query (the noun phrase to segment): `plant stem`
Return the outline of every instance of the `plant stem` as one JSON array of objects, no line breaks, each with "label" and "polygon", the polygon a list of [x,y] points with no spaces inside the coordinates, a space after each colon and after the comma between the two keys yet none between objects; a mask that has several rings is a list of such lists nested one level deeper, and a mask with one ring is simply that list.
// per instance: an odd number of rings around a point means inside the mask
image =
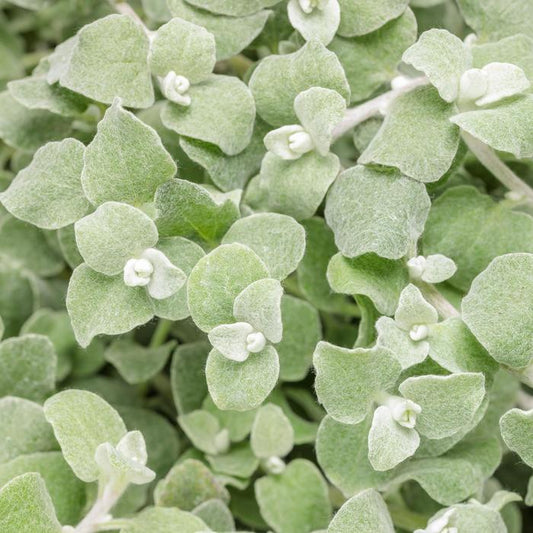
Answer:
[{"label": "plant stem", "polygon": [[477,158],[484,167],[488,170],[506,187],[511,191],[514,192],[528,200],[528,202],[533,202],[533,189],[513,172],[498,156],[493,149],[469,134],[463,131],[462,136],[466,144],[470,150]]},{"label": "plant stem", "polygon": [[164,319],[160,319],[151,339],[150,344],[149,343],[150,348],[156,348],[160,346],[164,343],[168,336],[172,323],[170,320]]},{"label": "plant stem", "polygon": [[397,97],[410,91],[419,86],[425,85],[429,82],[426,77],[418,77],[411,80],[401,87],[392,90],[362,104],[356,107],[347,110],[343,120],[337,125],[333,131],[333,138],[337,139],[355,126],[365,121],[378,113],[385,108]]},{"label": "plant stem", "polygon": [[453,317],[458,317],[461,315],[454,306],[439,292],[435,286],[424,282],[418,282],[418,286],[426,300],[433,305],[441,317],[445,319]]}]

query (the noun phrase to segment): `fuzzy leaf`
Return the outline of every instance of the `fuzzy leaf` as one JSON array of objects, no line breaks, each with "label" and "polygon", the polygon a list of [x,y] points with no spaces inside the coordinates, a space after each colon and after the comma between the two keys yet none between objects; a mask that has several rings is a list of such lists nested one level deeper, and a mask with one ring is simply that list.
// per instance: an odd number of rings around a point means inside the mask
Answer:
[{"label": "fuzzy leaf", "polygon": [[251,354],[245,362],[237,362],[230,360],[215,350],[212,350],[208,358],[205,371],[210,395],[218,408],[224,410],[246,411],[257,407],[262,404],[274,387],[278,379],[279,373],[279,359],[276,350],[268,344],[264,350],[258,353]]},{"label": "fuzzy leaf", "polygon": [[267,459],[271,457],[284,457],[292,450],[294,443],[294,432],[291,423],[279,407],[272,404],[266,404],[258,410],[251,431],[250,444],[255,455],[259,458]]},{"label": "fuzzy leaf", "polygon": [[338,0],[327,0],[318,8],[313,9],[310,13],[305,12],[302,8],[298,0],[289,0],[288,7],[288,11],[289,19],[292,25],[303,37],[307,41],[316,40],[327,46],[336,33],[340,23],[341,13]]},{"label": "fuzzy leaf", "polygon": [[334,517],[328,528],[327,533],[344,533],[348,531],[352,533],[394,533],[394,527],[385,502],[379,493],[374,490],[369,489],[353,497],[343,504]]},{"label": "fuzzy leaf", "polygon": [[183,511],[173,507],[148,507],[131,519],[127,520],[128,524],[121,528],[121,533],[144,533],[148,531],[152,533],[203,533],[208,531],[206,524],[198,517],[188,512]]},{"label": "fuzzy leaf", "polygon": [[235,522],[232,513],[224,503],[218,499],[212,499],[201,504],[193,510],[193,514],[201,519],[214,531],[235,531]]},{"label": "fuzzy leaf", "polygon": [[341,20],[338,33],[345,37],[350,37],[368,34],[378,29],[390,21],[399,17],[405,10],[408,6],[408,0],[359,0],[355,3],[350,0],[339,0],[341,8]]},{"label": "fuzzy leaf", "polygon": [[100,334],[115,335],[128,332],[134,328],[145,323],[153,317],[153,307],[146,290],[142,287],[129,287],[125,285],[122,275],[111,277],[98,273],[83,263],[75,269],[70,279],[66,302],[67,307],[77,340],[82,347],[87,347],[93,338]]},{"label": "fuzzy leaf", "polygon": [[220,193],[189,181],[174,179],[159,188],[155,197],[155,204],[157,211],[156,221],[160,234],[166,236],[183,236],[189,238],[200,239],[209,243],[219,240],[231,225],[240,215],[238,207],[239,195],[234,193]]},{"label": "fuzzy leaf", "polygon": [[180,426],[195,447],[207,454],[217,455],[220,451],[217,445],[217,436],[221,430],[219,422],[211,413],[203,410],[196,410],[178,417],[178,422]]},{"label": "fuzzy leaf", "polygon": [[192,98],[189,107],[168,102],[163,109],[161,117],[164,125],[178,134],[217,145],[224,153],[231,156],[238,154],[244,150],[251,141],[255,117],[255,105],[251,92],[243,82],[234,77],[218,75],[212,75],[200,83],[191,86],[187,93]]},{"label": "fuzzy leaf", "polygon": [[318,311],[306,301],[289,295],[283,295],[281,302],[281,314],[283,322],[283,338],[276,346],[280,360],[280,379],[284,381],[300,381],[306,376],[312,364],[313,351],[322,337],[320,317]]},{"label": "fuzzy leaf", "polygon": [[148,63],[149,40],[140,25],[127,16],[114,14],[105,17],[83,27],[79,32],[71,53],[68,68],[61,76],[60,81],[61,85],[100,102],[111,104],[116,97],[120,97],[125,107],[144,108],[151,106],[155,100]]},{"label": "fuzzy leaf", "polygon": [[369,411],[377,394],[394,386],[402,368],[389,351],[381,348],[371,349],[356,348],[352,350],[332,345],[321,341],[316,348],[313,361],[316,373],[315,387],[319,402],[323,404],[330,415],[340,422],[350,424],[355,424],[362,421]]},{"label": "fuzzy leaf", "polygon": [[127,204],[116,202],[107,202],[99,207],[91,214],[78,221],[75,225],[76,239],[79,251],[87,264],[98,272],[110,276],[122,273],[124,267],[129,259],[137,257],[145,250],[152,247],[157,243],[158,237],[157,229],[154,223],[148,216],[138,209]]},{"label": "fuzzy leaf", "polygon": [[444,102],[434,88],[422,87],[398,97],[391,105],[381,129],[359,159],[359,163],[383,165],[397,168],[404,174],[420,182],[433,182],[439,180],[451,167],[459,146],[459,131],[449,120],[454,113],[454,106]]},{"label": "fuzzy leaf", "polygon": [[4,533],[33,533],[39,531],[39,533],[61,533],[61,526],[57,519],[52,501],[47,491],[46,486],[42,478],[38,473],[30,472],[17,477],[0,489],[0,527]]},{"label": "fuzzy leaf", "polygon": [[310,41],[295,53],[284,55],[273,55],[263,59],[255,70],[250,80],[250,88],[255,98],[258,114],[271,125],[275,127],[297,123],[297,117],[293,107],[294,99],[302,92],[313,87],[321,87],[337,91],[344,99],[349,100],[349,88],[342,67],[334,53],[328,51],[319,41]]},{"label": "fuzzy leaf", "polygon": [[331,505],[329,501],[326,484],[319,471],[313,463],[303,459],[296,459],[288,465],[284,472],[278,476],[266,476],[255,482],[255,493],[262,515],[270,526],[279,533],[303,533],[327,527],[331,514]]},{"label": "fuzzy leaf", "polygon": [[92,392],[71,389],[58,393],[47,400],[44,405],[45,416],[52,426],[56,437],[61,447],[64,457],[74,472],[82,481],[89,482],[95,481],[98,477],[98,467],[94,458],[96,449],[101,444],[107,442],[115,446],[126,433],[126,428],[119,414],[105,401]]},{"label": "fuzzy leaf", "polygon": [[98,124],[97,133],[85,151],[82,179],[83,188],[90,201],[97,206],[108,201],[123,202],[137,206],[153,201],[154,194],[158,186],[172,178],[176,172],[176,166],[170,155],[164,148],[158,135],[151,127],[145,124],[131,113],[121,107],[117,98]]},{"label": "fuzzy leaf", "polygon": [[278,3],[281,0],[188,0],[188,3],[211,12],[234,16],[245,16],[260,11],[261,9],[271,7]]},{"label": "fuzzy leaf", "polygon": [[311,152],[294,161],[284,160],[271,153],[267,153],[262,162],[259,184],[260,190],[267,196],[259,206],[264,209],[288,215],[298,220],[306,219],[314,215],[324,198],[328,189],[335,179],[338,173],[340,165],[338,157],[330,152],[326,157],[322,157],[315,153]]},{"label": "fuzzy leaf", "polygon": [[42,228],[49,229],[57,229],[71,224],[83,216],[88,210],[90,204],[85,197],[81,184],[84,148],[83,144],[74,139],[66,139],[61,142],[49,143],[38,150],[29,166],[20,172],[13,181],[8,189],[0,195],[0,199],[4,207],[18,218]]},{"label": "fuzzy leaf", "polygon": [[416,429],[422,434],[431,439],[437,439],[450,436],[459,431],[471,421],[481,404],[485,395],[485,379],[482,373],[460,373],[447,376],[434,376],[428,375],[409,378],[400,385],[399,389],[403,396],[416,403],[422,408],[422,412],[417,416]]},{"label": "fuzzy leaf", "polygon": [[450,279],[450,283],[464,291],[468,290],[471,282],[495,257],[512,252],[533,252],[533,218],[525,213],[514,211],[493,201],[491,197],[480,192],[473,187],[462,186],[451,188],[433,202],[427,222],[423,238],[423,254],[441,253],[454,260],[457,266],[457,273]]},{"label": "fuzzy leaf", "polygon": [[441,97],[448,102],[452,102],[456,100],[459,94],[459,82],[463,73],[472,67],[472,54],[466,45],[457,37],[446,30],[433,29],[423,33],[416,44],[411,47],[404,53],[403,60],[419,71],[423,72],[437,89]]},{"label": "fuzzy leaf", "polygon": [[328,195],[325,211],[326,221],[335,234],[335,241],[342,254],[348,257],[354,257],[371,252],[388,259],[399,259],[405,255],[412,243],[416,241],[422,232],[430,205],[430,201],[424,186],[406,178],[397,172],[387,173],[360,166],[356,166],[342,173],[336,181]]},{"label": "fuzzy leaf", "polygon": [[0,343],[0,396],[16,396],[38,402],[47,397],[55,389],[55,382],[57,359],[54,347],[48,338],[42,335],[27,334],[20,337],[12,337]]},{"label": "fuzzy leaf", "polygon": [[531,330],[533,313],[533,254],[508,254],[494,259],[490,264],[473,282],[469,292],[462,302],[463,319],[472,332],[493,358],[500,363],[516,368],[526,367],[533,357],[533,339],[522,332]]},{"label": "fuzzy leaf", "polygon": [[[348,38],[337,36],[329,45],[329,49],[336,54],[344,69],[351,89],[351,102],[358,102],[369,97],[384,84],[390,82],[397,74],[397,67],[401,61],[403,52],[416,41],[417,33],[416,19],[411,10],[407,9],[403,14],[396,19],[389,22],[376,31],[358,37]],[[352,4],[357,9],[360,2]],[[372,6],[376,5],[376,0],[372,0]],[[377,9],[372,7],[373,12],[378,13]],[[343,8],[342,15],[347,11]]]},{"label": "fuzzy leaf", "polygon": [[282,340],[283,327],[281,313],[281,300],[283,293],[283,289],[278,280],[270,279],[267,278],[253,282],[237,295],[234,301],[233,312],[236,319],[252,325],[255,330],[261,332],[271,343],[278,343]]},{"label": "fuzzy leaf", "polygon": [[154,75],[163,77],[171,71],[186,78],[193,84],[203,81],[212,73],[216,60],[215,40],[213,35],[204,28],[180,18],[173,18],[169,22],[158,28],[151,43],[150,65]]},{"label": "fuzzy leaf", "polygon": [[400,294],[408,281],[407,272],[402,262],[382,258],[374,254],[365,254],[350,260],[339,253],[331,258],[328,267],[327,276],[330,286],[335,292],[352,295],[361,294],[368,296],[379,311],[386,315],[392,315],[397,307]]},{"label": "fuzzy leaf", "polygon": [[516,408],[510,410],[501,417],[500,422],[500,427],[502,436],[506,444],[510,449],[518,454],[523,461],[531,467],[533,467],[533,444],[530,439],[533,428],[533,411],[524,411]]},{"label": "fuzzy leaf", "polygon": [[222,240],[223,245],[237,242],[245,245],[252,249],[264,262],[273,278],[283,280],[296,269],[304,254],[305,248],[305,231],[302,226],[289,216],[273,213],[259,213],[237,220],[230,228]]},{"label": "fuzzy leaf", "polygon": [[[238,54],[250,44],[261,32],[271,12],[265,10],[255,11],[242,17],[222,16],[195,7],[185,0],[167,0],[169,9],[173,16],[181,18],[203,27],[213,34],[216,42],[217,60],[222,60],[230,58]],[[228,4],[227,0],[222,0],[227,9]],[[252,2],[246,2],[247,6],[253,5]]]},{"label": "fuzzy leaf", "polygon": [[493,109],[485,109],[461,113],[451,118],[452,122],[456,124],[463,130],[479,140],[497,150],[509,152],[519,159],[533,157],[533,128],[528,118],[533,111],[533,96],[527,95],[514,99],[507,103],[503,103]]},{"label": "fuzzy leaf", "polygon": [[192,318],[199,328],[207,332],[216,326],[222,324],[228,324],[234,322],[233,310],[234,300],[242,290],[255,281],[268,277],[268,273],[266,267],[256,254],[249,248],[243,245],[235,243],[233,244],[220,246],[199,261],[190,274],[188,285],[188,302]]},{"label": "fuzzy leaf", "polygon": [[438,320],[438,314],[434,307],[426,301],[419,289],[414,284],[410,284],[401,292],[397,310],[394,315],[395,323],[405,331],[409,331],[414,326],[420,324],[435,324]]}]

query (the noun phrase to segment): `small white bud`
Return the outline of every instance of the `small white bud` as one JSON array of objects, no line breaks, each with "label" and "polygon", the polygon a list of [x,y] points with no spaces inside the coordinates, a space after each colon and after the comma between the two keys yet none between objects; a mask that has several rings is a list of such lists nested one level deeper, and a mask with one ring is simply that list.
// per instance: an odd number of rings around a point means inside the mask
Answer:
[{"label": "small white bud", "polygon": [[315,8],[316,9],[323,10],[328,0],[298,0],[300,7],[305,14],[311,14]]},{"label": "small white bud", "polygon": [[406,428],[413,429],[416,424],[417,415],[421,413],[422,410],[420,406],[414,402],[398,396],[388,396],[383,404],[390,410],[393,418],[397,423]]},{"label": "small white bud", "polygon": [[149,285],[153,271],[153,265],[147,259],[141,258],[139,259],[132,259],[128,260],[124,268],[124,282],[126,285],[131,287],[144,286]]},{"label": "small white bud", "polygon": [[509,191],[505,193],[505,198],[510,201],[519,203],[520,202],[524,201],[526,198],[524,194],[520,192],[516,191]]},{"label": "small white bud", "polygon": [[476,34],[474,33],[470,33],[472,34],[467,35],[465,39],[464,40],[465,45],[468,47],[470,47],[477,43],[478,38]]},{"label": "small white bud", "polygon": [[458,533],[458,529],[455,527],[450,527],[449,522],[455,510],[454,509],[450,509],[443,514],[443,515],[436,519],[430,522],[424,530],[417,529],[414,533]]},{"label": "small white bud", "polygon": [[265,348],[266,344],[266,339],[264,335],[260,332],[252,332],[247,336],[246,341],[246,348],[249,352],[254,353],[259,353]]},{"label": "small white bud", "polygon": [[429,333],[428,325],[420,324],[418,325],[414,325],[409,332],[409,335],[412,340],[416,342],[421,341],[427,338]]},{"label": "small white bud", "polygon": [[409,273],[411,278],[417,280],[421,279],[423,273],[425,269],[427,261],[424,256],[418,256],[410,259],[407,263]]},{"label": "small white bud", "polygon": [[191,102],[191,97],[187,93],[190,87],[190,82],[185,76],[177,75],[174,71],[170,71],[164,78],[159,78],[161,90],[165,97],[169,100],[177,104],[185,106],[189,106]]},{"label": "small white bud", "polygon": [[462,75],[460,80],[459,97],[460,100],[471,101],[479,99],[487,93],[489,81],[487,73],[480,69],[473,68],[468,70]]},{"label": "small white bud", "polygon": [[314,146],[313,140],[309,134],[305,131],[300,131],[289,136],[288,141],[288,145],[290,150],[296,154],[304,154],[312,150]]},{"label": "small white bud", "polygon": [[270,458],[262,460],[261,464],[263,469],[269,474],[275,475],[279,475],[285,471],[286,465],[282,459],[278,457],[270,457]]},{"label": "small white bud", "polygon": [[407,76],[402,75],[398,75],[391,80],[391,88],[394,90],[398,90],[402,89],[407,86],[411,83],[413,78],[411,78]]}]

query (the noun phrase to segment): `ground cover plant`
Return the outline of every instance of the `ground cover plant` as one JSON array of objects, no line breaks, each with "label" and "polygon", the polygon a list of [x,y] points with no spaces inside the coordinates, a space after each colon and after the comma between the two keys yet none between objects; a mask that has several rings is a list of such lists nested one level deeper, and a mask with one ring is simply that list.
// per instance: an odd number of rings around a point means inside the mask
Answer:
[{"label": "ground cover plant", "polygon": [[230,533],[521,533],[533,526],[533,314],[533,2],[527,0],[267,0],[0,0],[0,533]]}]

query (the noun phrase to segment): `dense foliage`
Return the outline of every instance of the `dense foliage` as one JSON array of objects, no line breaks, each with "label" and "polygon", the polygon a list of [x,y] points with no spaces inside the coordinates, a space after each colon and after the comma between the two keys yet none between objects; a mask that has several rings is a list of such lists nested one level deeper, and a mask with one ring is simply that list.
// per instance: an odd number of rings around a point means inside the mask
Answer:
[{"label": "dense foliage", "polygon": [[98,0],[0,0],[0,440],[0,533],[178,533],[266,531],[277,533],[521,533],[533,528],[527,505],[533,505],[533,56],[532,0],[141,0],[129,3]]}]

